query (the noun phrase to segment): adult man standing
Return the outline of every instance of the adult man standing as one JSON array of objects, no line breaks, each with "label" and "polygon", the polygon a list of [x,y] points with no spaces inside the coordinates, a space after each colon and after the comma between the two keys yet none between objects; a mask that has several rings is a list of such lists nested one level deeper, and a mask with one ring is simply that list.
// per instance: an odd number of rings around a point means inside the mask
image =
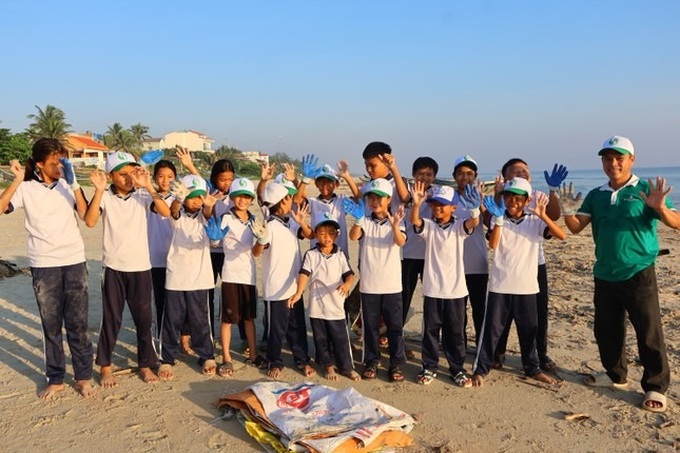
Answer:
[{"label": "adult man standing", "polygon": [[644,371],[640,382],[645,393],[642,408],[655,412],[666,411],[666,392],[671,380],[663,336],[654,263],[659,249],[656,228],[659,220],[671,228],[680,229],[680,214],[674,210],[671,201],[666,197],[672,188],[665,186],[665,180],[659,177],[654,181],[642,181],[632,173],[635,157],[633,143],[626,137],[614,136],[605,141],[599,153],[608,182],[588,193],[581,207],[577,209],[571,197],[562,200],[562,210],[567,228],[576,235],[591,223],[595,245],[596,261],[593,269],[595,282],[594,301],[595,310],[594,331],[605,373],[588,376],[584,381],[586,385],[598,387],[621,387],[626,385],[627,367],[625,344],[627,314],[636,332],[639,354]]}]

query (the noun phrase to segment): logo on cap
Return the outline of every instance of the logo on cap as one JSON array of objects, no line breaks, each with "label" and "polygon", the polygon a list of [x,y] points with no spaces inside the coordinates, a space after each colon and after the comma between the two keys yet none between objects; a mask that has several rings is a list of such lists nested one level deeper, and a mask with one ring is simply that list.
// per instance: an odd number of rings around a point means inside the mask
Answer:
[{"label": "logo on cap", "polygon": [[619,141],[617,137],[614,137],[610,139],[609,142],[610,145],[614,145],[618,143],[618,141]]},{"label": "logo on cap", "polygon": [[324,219],[327,220],[334,220],[334,219],[330,212],[325,212],[323,215]]},{"label": "logo on cap", "polygon": [[122,160],[126,159],[126,157],[125,153],[121,152],[119,153],[118,154],[118,158]]},{"label": "logo on cap", "polygon": [[247,185],[246,180],[244,179],[240,179],[239,182],[239,186],[244,187]]}]

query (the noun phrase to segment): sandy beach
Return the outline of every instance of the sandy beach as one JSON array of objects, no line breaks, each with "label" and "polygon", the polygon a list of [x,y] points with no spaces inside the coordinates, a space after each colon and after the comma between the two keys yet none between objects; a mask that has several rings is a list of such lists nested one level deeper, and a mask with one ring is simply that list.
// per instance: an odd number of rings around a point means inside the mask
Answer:
[{"label": "sandy beach", "polygon": [[[679,386],[673,382],[668,393],[669,407],[666,413],[656,414],[641,410],[642,392],[638,383],[642,373],[632,328],[628,328],[629,386],[627,390],[593,389],[582,385],[583,374],[602,371],[592,331],[592,267],[594,256],[589,227],[579,236],[569,235],[565,242],[552,241],[545,244],[550,284],[550,356],[557,362],[563,383],[559,388],[548,388],[522,378],[517,338],[513,328],[505,369],[492,372],[480,389],[463,389],[452,386],[442,357],[438,380],[426,387],[414,383],[421,364],[418,358],[405,365],[406,382],[389,384],[386,371],[381,368],[378,380],[353,383],[344,377],[332,384],[318,375],[310,380],[340,388],[352,385],[360,392],[416,416],[419,422],[411,433],[415,442],[408,452],[455,452],[520,451],[524,452],[669,451],[680,449]],[[146,385],[134,371],[136,352],[133,324],[127,310],[114,359],[120,385],[112,389],[101,389],[95,369],[96,396],[85,400],[72,388],[73,374],[67,349],[67,389],[50,402],[37,399],[36,392],[44,386],[42,337],[30,276],[27,270],[21,275],[0,280],[0,450],[10,452],[31,450],[116,452],[125,451],[214,451],[242,452],[261,451],[258,445],[235,420],[221,420],[213,404],[223,394],[238,391],[259,380],[267,379],[263,372],[244,364],[245,358],[236,349],[233,378],[203,377],[194,357],[183,355],[175,369],[175,380]],[[657,264],[661,307],[673,380],[680,378],[680,270],[678,233],[660,225],[660,247],[670,249],[669,255],[659,257]],[[85,243],[90,282],[90,335],[96,345],[101,317],[101,222],[93,230],[80,226]],[[0,257],[26,269],[28,263],[22,211],[0,218]],[[415,313],[405,328],[408,343],[418,357],[422,302],[420,287],[414,297]],[[295,368],[285,368],[282,380],[297,382],[304,379]],[[588,414],[580,420],[566,420],[565,413]],[[287,350],[283,358],[290,367],[293,361]],[[467,359],[468,370],[474,358],[470,350]],[[238,349],[238,335],[235,331],[232,343]],[[356,249],[350,251],[355,265]],[[470,329],[467,338],[475,338]]]}]

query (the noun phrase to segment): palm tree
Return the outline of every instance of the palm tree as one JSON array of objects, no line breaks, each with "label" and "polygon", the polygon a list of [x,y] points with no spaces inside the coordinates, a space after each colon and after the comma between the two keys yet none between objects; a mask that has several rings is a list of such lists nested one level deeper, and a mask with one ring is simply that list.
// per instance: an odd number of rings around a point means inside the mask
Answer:
[{"label": "palm tree", "polygon": [[131,131],[124,129],[120,123],[114,123],[113,125],[109,126],[107,131],[104,135],[104,142],[110,149],[128,152],[138,155],[137,140]]},{"label": "palm tree", "polygon": [[35,104],[38,114],[30,114],[26,116],[33,121],[26,130],[32,143],[43,137],[54,138],[60,140],[64,140],[66,136],[71,130],[72,125],[66,122],[65,114],[62,110],[54,106],[48,104],[44,110]]},{"label": "palm tree", "polygon": [[132,125],[129,129],[130,131],[137,141],[141,144],[142,141],[152,137],[148,133],[150,128],[139,123]]}]

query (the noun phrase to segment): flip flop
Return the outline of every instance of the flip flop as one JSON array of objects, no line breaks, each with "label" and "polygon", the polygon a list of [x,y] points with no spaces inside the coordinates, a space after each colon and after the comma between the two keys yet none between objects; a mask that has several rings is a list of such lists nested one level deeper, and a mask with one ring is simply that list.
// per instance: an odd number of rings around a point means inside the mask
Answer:
[{"label": "flip flop", "polygon": [[215,375],[217,369],[217,365],[214,359],[205,359],[201,365],[202,367],[202,373],[207,376],[211,376]]},{"label": "flip flop", "polygon": [[451,378],[456,386],[463,388],[471,388],[473,385],[472,379],[463,372],[461,371],[454,376],[453,374]]},{"label": "flip flop", "polygon": [[369,379],[367,380],[375,379],[377,376],[377,366],[373,364],[368,364],[364,369],[362,376],[363,379]]},{"label": "flip flop", "polygon": [[221,377],[225,378],[227,377],[231,377],[233,374],[233,363],[228,361],[221,363],[217,369],[217,374]]},{"label": "flip flop", "polygon": [[600,372],[602,373],[591,374],[585,377],[583,381],[585,385],[592,387],[601,388],[617,388],[619,389],[627,387],[628,383],[625,381],[622,383],[617,383],[613,382],[611,378],[604,372]]},{"label": "flip flop", "polygon": [[[667,399],[665,395],[661,393],[654,391],[649,391],[645,393],[642,405],[642,408],[648,411],[660,413],[661,412],[665,412],[667,407]],[[654,402],[662,404],[660,407],[654,407],[647,404],[649,402]]]},{"label": "flip flop", "polygon": [[391,368],[388,373],[390,382],[403,382],[405,378],[403,373],[400,367],[396,366],[392,368]]}]

